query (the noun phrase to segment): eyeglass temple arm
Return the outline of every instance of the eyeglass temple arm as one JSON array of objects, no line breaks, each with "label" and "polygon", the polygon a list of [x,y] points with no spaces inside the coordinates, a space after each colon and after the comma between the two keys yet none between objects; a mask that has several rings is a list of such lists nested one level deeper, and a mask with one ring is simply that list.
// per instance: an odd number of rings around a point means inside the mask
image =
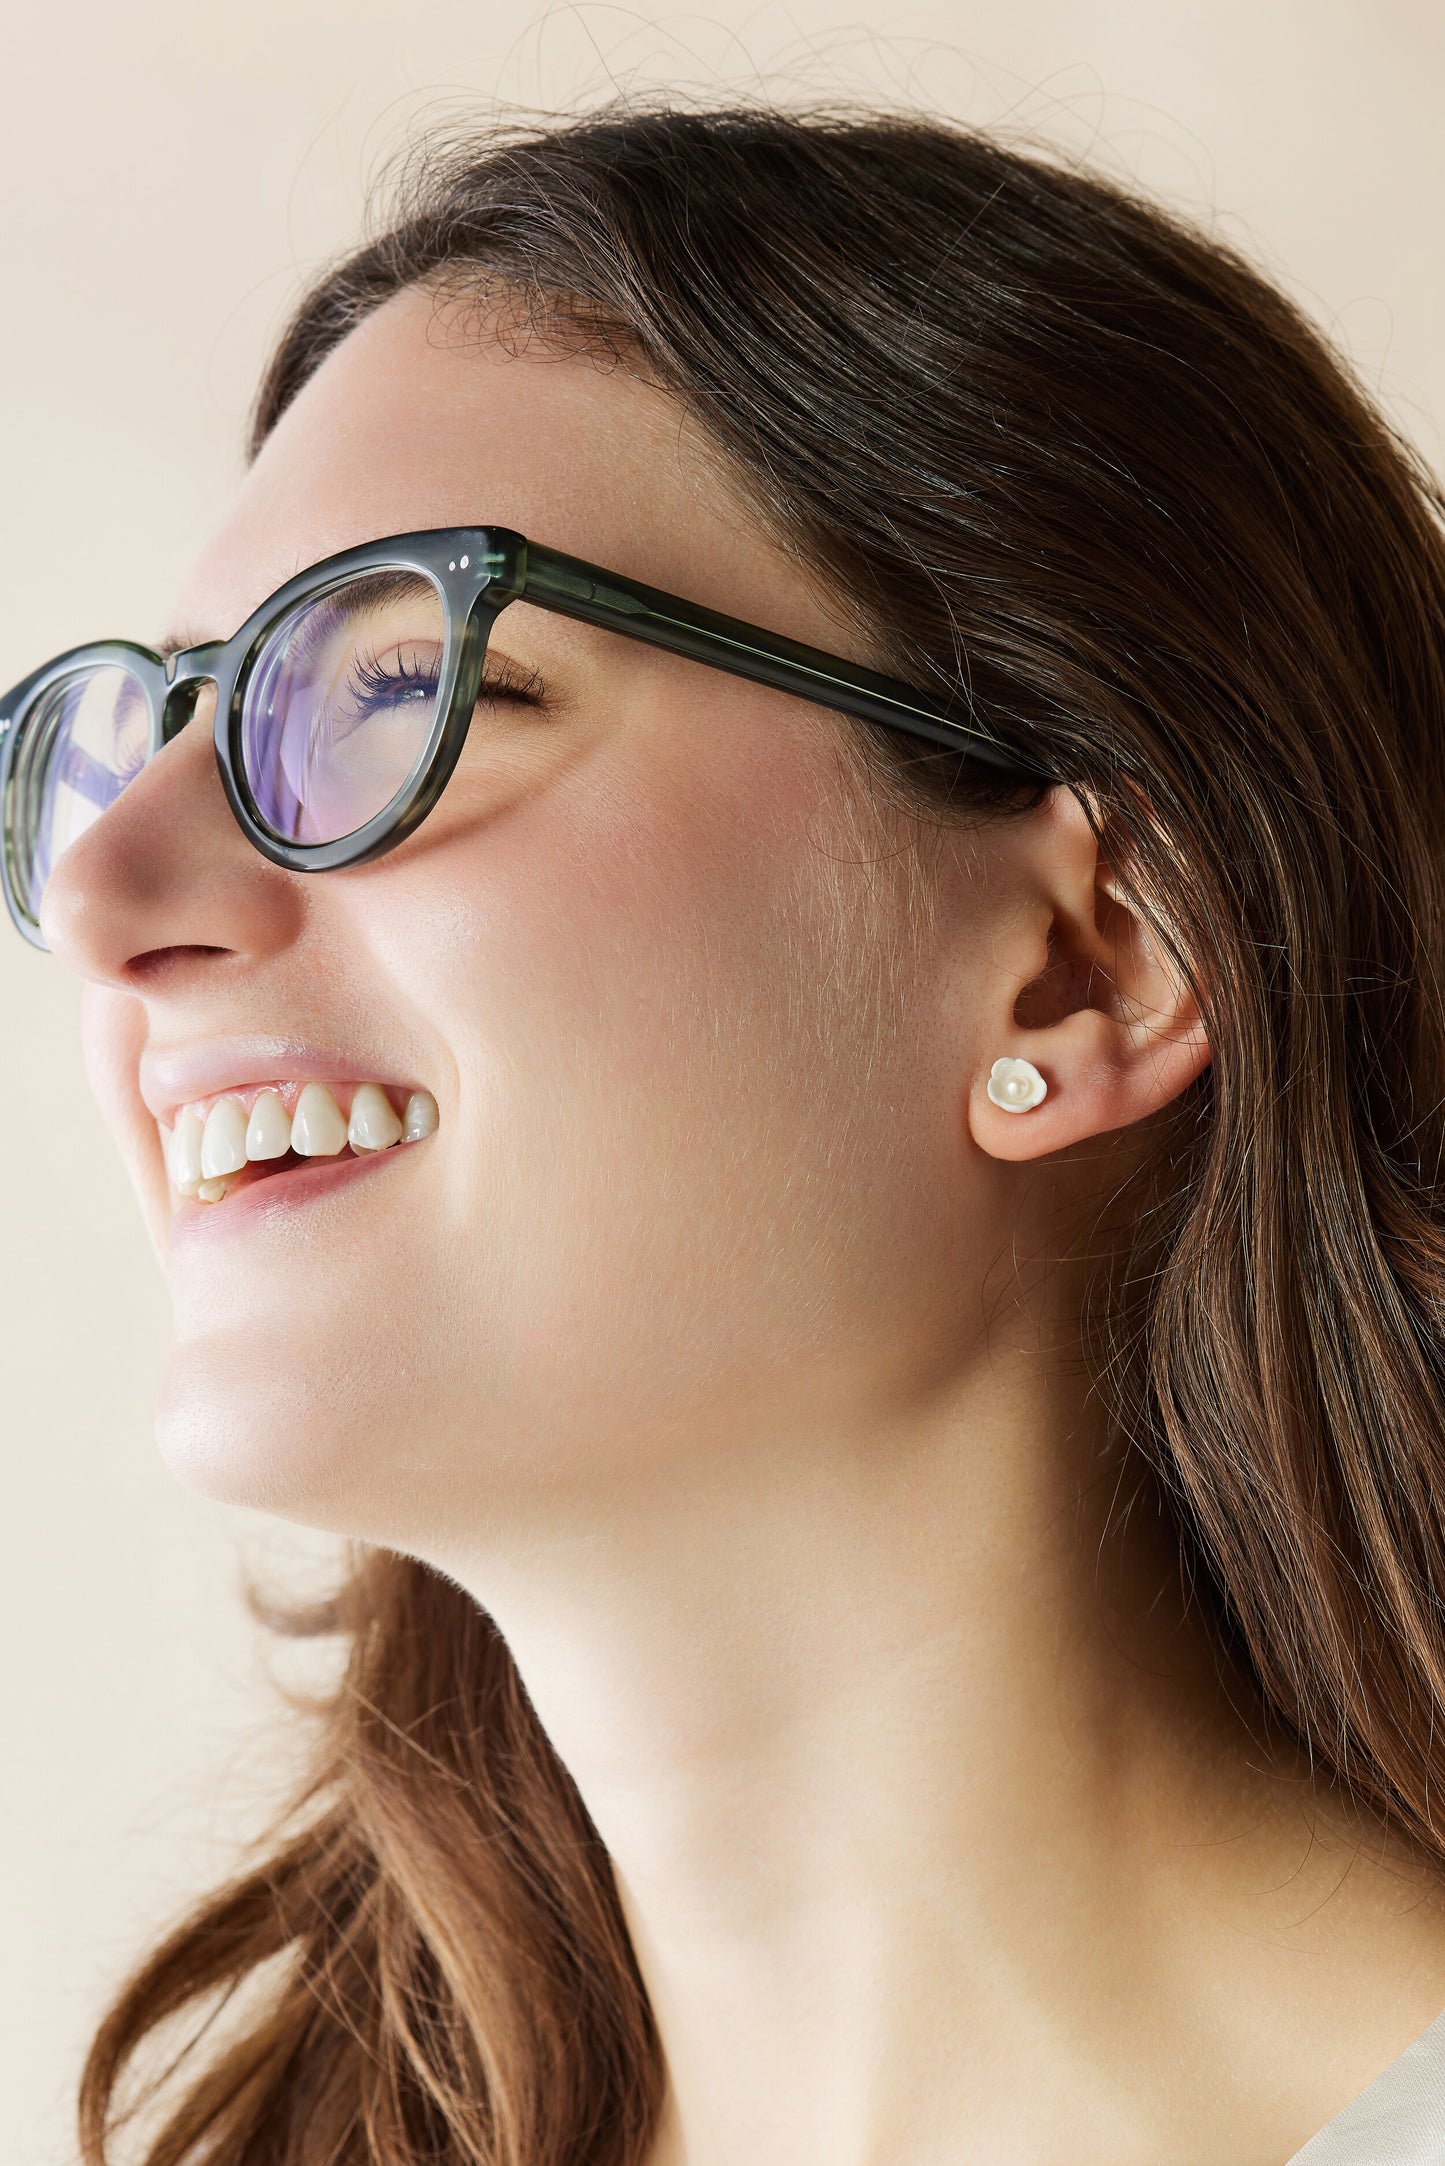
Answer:
[{"label": "eyeglass temple arm", "polygon": [[513,597],[630,636],[859,718],[899,728],[1034,782],[1052,779],[948,706],[937,704],[903,683],[649,587],[622,579],[593,565],[537,544],[524,544]]}]

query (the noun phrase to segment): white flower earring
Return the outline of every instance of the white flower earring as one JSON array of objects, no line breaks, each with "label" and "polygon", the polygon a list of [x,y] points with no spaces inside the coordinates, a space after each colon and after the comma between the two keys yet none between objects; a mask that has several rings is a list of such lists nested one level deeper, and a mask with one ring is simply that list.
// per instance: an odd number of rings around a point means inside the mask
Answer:
[{"label": "white flower earring", "polygon": [[1026,1059],[1004,1056],[993,1063],[986,1087],[988,1099],[1001,1109],[1019,1113],[1030,1111],[1044,1099],[1048,1085],[1038,1069]]}]

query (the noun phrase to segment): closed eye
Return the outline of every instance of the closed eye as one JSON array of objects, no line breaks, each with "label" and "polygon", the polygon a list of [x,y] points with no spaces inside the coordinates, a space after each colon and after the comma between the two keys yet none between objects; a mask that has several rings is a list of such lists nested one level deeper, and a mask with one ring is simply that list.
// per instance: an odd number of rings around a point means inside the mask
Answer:
[{"label": "closed eye", "polygon": [[546,705],[546,688],[539,672],[534,669],[529,670],[506,656],[489,652],[484,667],[483,681],[478,695],[479,701],[506,701],[540,707]]}]

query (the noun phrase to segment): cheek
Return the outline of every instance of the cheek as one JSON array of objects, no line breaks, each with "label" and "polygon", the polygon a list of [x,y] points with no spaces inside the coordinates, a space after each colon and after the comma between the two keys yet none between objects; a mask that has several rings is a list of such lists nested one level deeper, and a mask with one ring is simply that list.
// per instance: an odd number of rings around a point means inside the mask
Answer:
[{"label": "cheek", "polygon": [[760,1373],[774,1377],[818,1338],[820,1260],[839,1201],[819,1177],[846,1119],[799,1044],[810,1035],[796,868],[807,803],[787,853],[694,773],[668,789],[654,770],[646,796],[633,779],[566,778],[483,824],[437,822],[425,845],[334,891],[368,995],[418,1047],[443,1103],[443,1128],[410,1167],[252,1247],[191,1259],[175,1277],[178,1349],[162,1411],[162,1451],[192,1486],[272,1511],[435,1551],[442,1531],[463,1521],[472,1533],[526,1511],[527,1500],[617,1480],[737,1414]]},{"label": "cheek", "polygon": [[877,966],[827,829],[817,762],[762,756],[651,762],[645,775],[560,783],[509,818],[433,853],[408,942],[399,909],[378,908],[374,936],[393,945],[387,963],[438,1023],[457,1065],[461,1120],[446,1204],[449,1276],[471,1308],[470,1337],[524,1429],[586,1436],[597,1461],[730,1413],[768,1377],[770,1390],[846,1388],[851,1350],[866,1355],[901,1321],[892,1228],[923,1179],[924,1127],[889,1115],[918,1069],[896,1026],[906,1002],[880,996]]}]

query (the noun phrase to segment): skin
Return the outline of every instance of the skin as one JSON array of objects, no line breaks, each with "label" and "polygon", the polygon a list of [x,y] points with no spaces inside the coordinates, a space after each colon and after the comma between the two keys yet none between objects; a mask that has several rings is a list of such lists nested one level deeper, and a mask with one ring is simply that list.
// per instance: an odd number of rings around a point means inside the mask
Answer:
[{"label": "skin", "polygon": [[[668,2099],[651,2166],[1070,2160],[1076,2166],[1279,2166],[1445,2007],[1445,1915],[1435,1883],[1258,1738],[1179,1588],[1171,1541],[1150,1509],[1110,1517],[1119,1474],[1071,1355],[1080,1289],[1062,1239],[1209,1055],[1189,994],[1120,897],[1075,799],[924,843],[864,801],[841,717],[516,604],[492,640],[542,701],[485,705],[439,809],[392,855],[338,875],[294,877],[252,852],[226,810],[206,729],[186,730],[62,858],[45,901],[49,942],[85,979],[88,1062],[167,1272],[176,1319],[158,1438],[176,1475],[208,1493],[425,1556],[488,1606],[609,1847],[669,2062]],[[351,333],[285,415],[185,586],[178,622],[188,640],[226,635],[297,567],[374,535],[488,519],[790,635],[868,658],[828,595],[758,524],[669,399],[626,373],[468,331],[412,292]],[[274,1068],[429,1087],[442,1111],[438,1136],[289,1211],[174,1215],[155,1130],[168,1063],[209,1058],[220,1089],[242,1048]],[[993,1108],[983,1085],[1002,1052],[1033,1060],[1050,1092],[1027,1116]]]}]

